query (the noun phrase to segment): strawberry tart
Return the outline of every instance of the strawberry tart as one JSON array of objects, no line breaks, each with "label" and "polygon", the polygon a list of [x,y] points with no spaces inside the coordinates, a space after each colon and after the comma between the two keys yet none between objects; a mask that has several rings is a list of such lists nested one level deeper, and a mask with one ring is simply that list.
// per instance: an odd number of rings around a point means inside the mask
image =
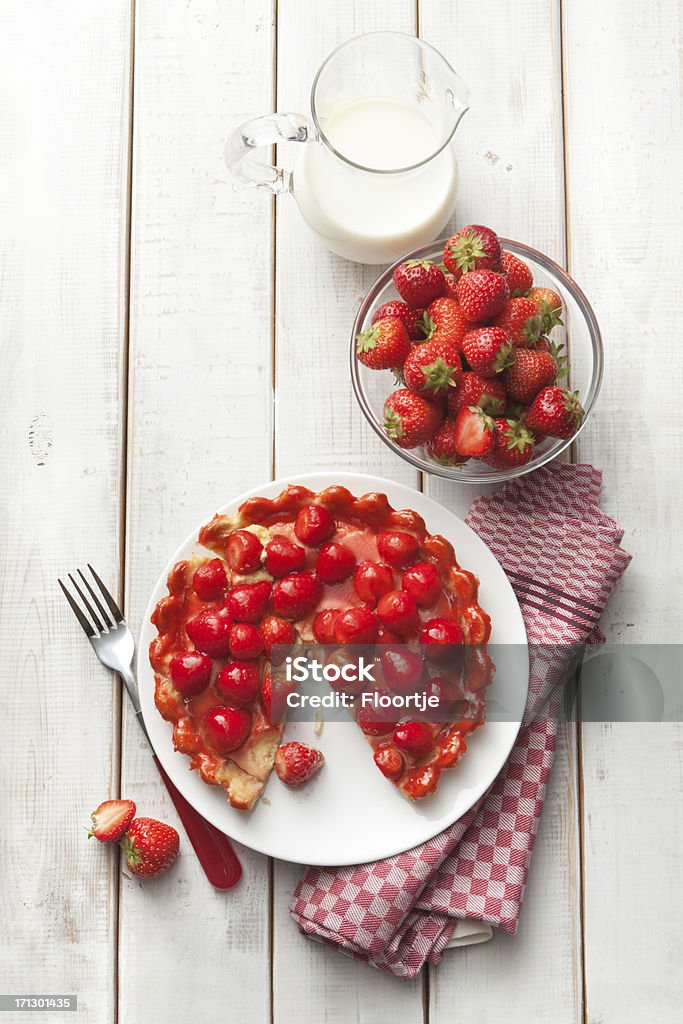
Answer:
[{"label": "strawberry tart", "polygon": [[343,660],[359,650],[376,661],[379,677],[374,695],[387,699],[419,690],[438,698],[439,714],[388,714],[353,691],[350,711],[368,740],[378,769],[410,800],[433,794],[443,771],[453,768],[466,749],[467,736],[485,722],[485,692],[493,677],[493,666],[486,652],[491,620],[478,603],[478,579],[458,565],[452,545],[441,536],[429,534],[422,518],[412,510],[394,510],[383,493],[370,493],[357,498],[340,485],[315,493],[302,486],[288,486],[276,498],[250,497],[234,515],[217,515],[198,533],[201,552],[174,565],[167,579],[168,594],[158,602],[151,619],[158,632],[149,649],[155,677],[155,704],[162,717],[172,724],[175,749],[187,755],[205,783],[223,787],[232,807],[249,811],[260,797],[275,763],[284,728],[283,715],[274,698],[278,669],[295,645],[322,644],[329,657]]}]

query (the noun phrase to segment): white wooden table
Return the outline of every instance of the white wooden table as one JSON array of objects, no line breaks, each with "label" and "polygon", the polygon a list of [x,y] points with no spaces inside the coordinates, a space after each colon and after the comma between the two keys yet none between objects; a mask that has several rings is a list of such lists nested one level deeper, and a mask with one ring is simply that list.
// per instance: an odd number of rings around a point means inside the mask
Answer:
[{"label": "white wooden table", "polygon": [[[682,10],[675,0],[417,0],[231,0],[5,0],[0,48],[2,428],[0,447],[3,473],[0,650],[3,692],[0,992],[78,993],[80,1021],[179,1021],[478,1024],[485,1021],[623,1024],[680,1020],[683,733],[678,725],[566,727],[562,735],[518,936],[447,954],[441,966],[407,985],[300,937],[288,916],[287,904],[300,869],[241,849],[246,877],[237,891],[212,892],[188,846],[175,870],[151,885],[122,876],[109,852],[86,842],[81,826],[100,799],[121,791],[146,813],[176,820],[129,709],[82,639],[56,587],[56,576],[90,559],[121,594],[137,630],[153,580],[180,538],[230,497],[272,477],[315,469],[366,470],[421,486],[416,474],[381,445],[362,420],[346,378],[349,329],[357,304],[376,271],[346,263],[315,247],[292,201],[231,190],[222,158],[223,140],[242,119],[273,109],[305,111],[313,72],[331,48],[352,35],[379,27],[418,32],[442,50],[471,88],[472,107],[457,136],[461,179],[456,222],[483,221],[564,261],[591,298],[603,328],[608,366],[599,406],[574,455],[605,470],[604,506],[623,524],[634,560],[602,624],[610,640],[660,642],[680,639],[680,551],[674,516],[681,500],[680,362],[666,366],[666,354],[680,358],[681,119],[679,85]],[[475,491],[425,479],[429,492],[461,514]],[[643,348],[664,356],[643,369]],[[668,402],[673,419],[653,424]]]}]

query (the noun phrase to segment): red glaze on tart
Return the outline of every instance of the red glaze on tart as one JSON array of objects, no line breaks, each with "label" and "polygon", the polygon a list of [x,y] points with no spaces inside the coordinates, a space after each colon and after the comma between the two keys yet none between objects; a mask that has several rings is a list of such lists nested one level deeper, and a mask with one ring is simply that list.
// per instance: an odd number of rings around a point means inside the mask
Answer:
[{"label": "red glaze on tart", "polygon": [[484,649],[490,634],[490,619],[478,603],[478,580],[458,565],[452,545],[441,536],[429,534],[422,518],[412,510],[394,510],[383,493],[355,496],[339,485],[316,493],[301,486],[289,486],[275,498],[255,497],[243,503],[235,516],[218,515],[199,532],[199,544],[210,553],[177,563],[168,576],[168,595],[159,602],[151,618],[159,633],[150,646],[150,660],[155,673],[155,703],[162,716],[173,724],[174,748],[186,754],[206,784],[224,786],[229,802],[238,809],[250,809],[264,790],[283,731],[283,723],[272,721],[271,647],[301,641],[339,645],[334,657],[344,657],[350,645],[373,645],[381,667],[381,692],[404,694],[419,685],[447,700],[450,721],[402,720],[393,708],[389,714],[357,706],[353,712],[373,750],[376,766],[411,800],[433,793],[443,771],[454,767],[466,749],[466,737],[485,720],[485,691],[493,677],[493,666]]}]

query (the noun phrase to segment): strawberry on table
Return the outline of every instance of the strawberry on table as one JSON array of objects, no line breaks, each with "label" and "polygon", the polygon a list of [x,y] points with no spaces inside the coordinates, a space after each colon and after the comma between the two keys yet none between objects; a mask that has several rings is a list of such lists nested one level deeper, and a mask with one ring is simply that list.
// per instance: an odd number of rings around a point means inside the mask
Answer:
[{"label": "strawberry on table", "polygon": [[432,398],[446,395],[450,389],[456,387],[462,374],[462,368],[457,348],[453,343],[429,341],[413,347],[406,359],[403,368],[403,376],[406,386],[416,393],[425,397]]},{"label": "strawberry on table", "polygon": [[537,435],[558,437],[565,439],[572,437],[583,421],[584,413],[577,391],[565,390],[557,386],[548,386],[538,393],[531,404],[525,419],[525,425]]},{"label": "strawberry on table", "polygon": [[510,297],[509,285],[505,276],[492,270],[485,269],[472,271],[463,275],[457,282],[456,290],[457,300],[468,320],[472,322],[487,320],[497,315],[503,308]]},{"label": "strawberry on table", "polygon": [[557,374],[557,366],[552,356],[547,352],[520,348],[514,350],[514,361],[505,370],[502,377],[502,381],[510,398],[525,405],[530,404],[536,394],[553,381]]},{"label": "strawberry on table", "polygon": [[443,421],[432,437],[425,446],[426,453],[432,460],[444,466],[455,466],[465,462],[466,458],[459,453],[457,447],[457,429],[455,416],[448,415]]},{"label": "strawberry on table", "polygon": [[494,420],[477,407],[465,407],[460,410],[455,418],[454,435],[454,444],[457,454],[465,458],[471,457],[480,458],[490,451],[493,445],[495,429]]},{"label": "strawberry on table", "polygon": [[441,297],[430,304],[423,317],[423,335],[425,341],[435,341],[452,343],[459,348],[466,333],[472,329],[472,325],[457,302],[453,298]]},{"label": "strawberry on table", "polygon": [[392,317],[400,319],[404,324],[411,340],[416,341],[424,341],[424,333],[422,325],[422,317],[425,311],[420,308],[412,308],[402,301],[392,300],[383,304],[374,312],[371,323],[374,324],[381,319]]},{"label": "strawberry on table", "polygon": [[179,836],[177,831],[171,826],[151,818],[141,817],[132,822],[125,837],[121,843],[129,870],[135,875],[143,877],[153,877],[162,874],[173,864],[177,857],[179,848]]},{"label": "strawberry on table", "polygon": [[374,370],[390,369],[401,366],[411,348],[411,341],[405,325],[402,320],[397,317],[387,317],[376,322],[367,330],[358,335],[356,339],[356,351],[358,359],[365,365]]},{"label": "strawberry on table", "polygon": [[472,370],[484,377],[494,377],[512,364],[514,358],[513,347],[508,334],[504,329],[497,327],[484,327],[469,332],[463,339],[462,348],[463,354]]},{"label": "strawberry on table", "polygon": [[106,843],[117,841],[124,835],[135,815],[136,805],[132,800],[112,799],[101,803],[91,815],[92,826],[88,832],[88,838],[95,837],[99,842]]},{"label": "strawberry on table", "polygon": [[532,347],[541,335],[542,320],[532,299],[524,297],[518,297],[509,299],[502,311],[492,320],[492,325],[501,327],[507,331],[514,346],[519,347]]},{"label": "strawberry on table", "polygon": [[467,371],[462,374],[458,387],[448,394],[448,413],[454,417],[460,409],[466,406],[477,406],[490,416],[500,416],[506,411],[507,397],[504,386],[500,380],[495,378],[486,378],[472,371]]},{"label": "strawberry on table", "polygon": [[502,253],[499,237],[490,228],[480,225],[469,225],[450,237],[445,245],[443,257],[444,265],[457,279],[466,273],[474,270],[485,269],[498,270]]},{"label": "strawberry on table", "polygon": [[442,410],[433,402],[416,394],[407,388],[403,388],[392,393],[387,399],[384,406],[384,430],[401,448],[413,448],[425,443],[435,432],[443,417]]},{"label": "strawberry on table", "polygon": [[293,788],[299,787],[312,778],[322,767],[324,763],[324,757],[321,751],[300,742],[294,741],[280,745],[276,753],[274,765],[277,776],[284,783]]},{"label": "strawberry on table", "polygon": [[524,261],[514,254],[507,251],[503,251],[501,259],[501,270],[507,277],[512,297],[526,296],[533,285],[533,276],[529,267]]},{"label": "strawberry on table", "polygon": [[495,427],[493,444],[489,452],[483,456],[483,461],[495,468],[513,468],[524,465],[529,462],[533,454],[535,439],[534,435],[525,426],[516,420],[499,418],[494,421]]},{"label": "strawberry on table", "polygon": [[400,296],[410,306],[416,309],[426,307],[435,299],[444,294],[445,288],[444,272],[431,261],[423,260],[410,260],[399,265],[393,273],[393,283]]},{"label": "strawberry on table", "polygon": [[561,317],[563,309],[562,299],[556,291],[545,287],[535,287],[530,290],[528,296],[535,304],[542,321],[542,334],[548,333],[554,326],[563,324]]}]

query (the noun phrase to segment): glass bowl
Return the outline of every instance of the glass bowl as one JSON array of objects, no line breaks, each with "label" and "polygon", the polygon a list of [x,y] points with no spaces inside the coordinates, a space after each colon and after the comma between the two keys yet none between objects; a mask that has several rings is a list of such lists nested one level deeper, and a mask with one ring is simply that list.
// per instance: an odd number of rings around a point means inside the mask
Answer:
[{"label": "glass bowl", "polygon": [[585,412],[583,424],[570,439],[546,438],[538,444],[531,460],[522,467],[497,469],[472,459],[462,465],[448,467],[431,460],[422,448],[402,449],[385,433],[382,425],[384,403],[389,393],[397,386],[392,372],[371,370],[357,359],[355,338],[358,334],[370,327],[373,313],[377,307],[390,300],[400,298],[393,287],[392,275],[398,265],[410,259],[427,259],[441,264],[446,238],[410,252],[382,273],[369,290],[360,307],[354,323],[351,338],[351,377],[356,398],[368,422],[384,443],[402,458],[423,472],[460,482],[474,484],[493,484],[527,474],[556,458],[572,444],[587,422],[600,390],[603,371],[603,346],[599,327],[594,313],[583,292],[559,265],[535,249],[505,238],[500,238],[503,248],[521,257],[531,268],[535,287],[550,287],[562,297],[564,326],[555,326],[549,337],[558,344],[565,343],[571,369],[564,385],[578,391]]}]

